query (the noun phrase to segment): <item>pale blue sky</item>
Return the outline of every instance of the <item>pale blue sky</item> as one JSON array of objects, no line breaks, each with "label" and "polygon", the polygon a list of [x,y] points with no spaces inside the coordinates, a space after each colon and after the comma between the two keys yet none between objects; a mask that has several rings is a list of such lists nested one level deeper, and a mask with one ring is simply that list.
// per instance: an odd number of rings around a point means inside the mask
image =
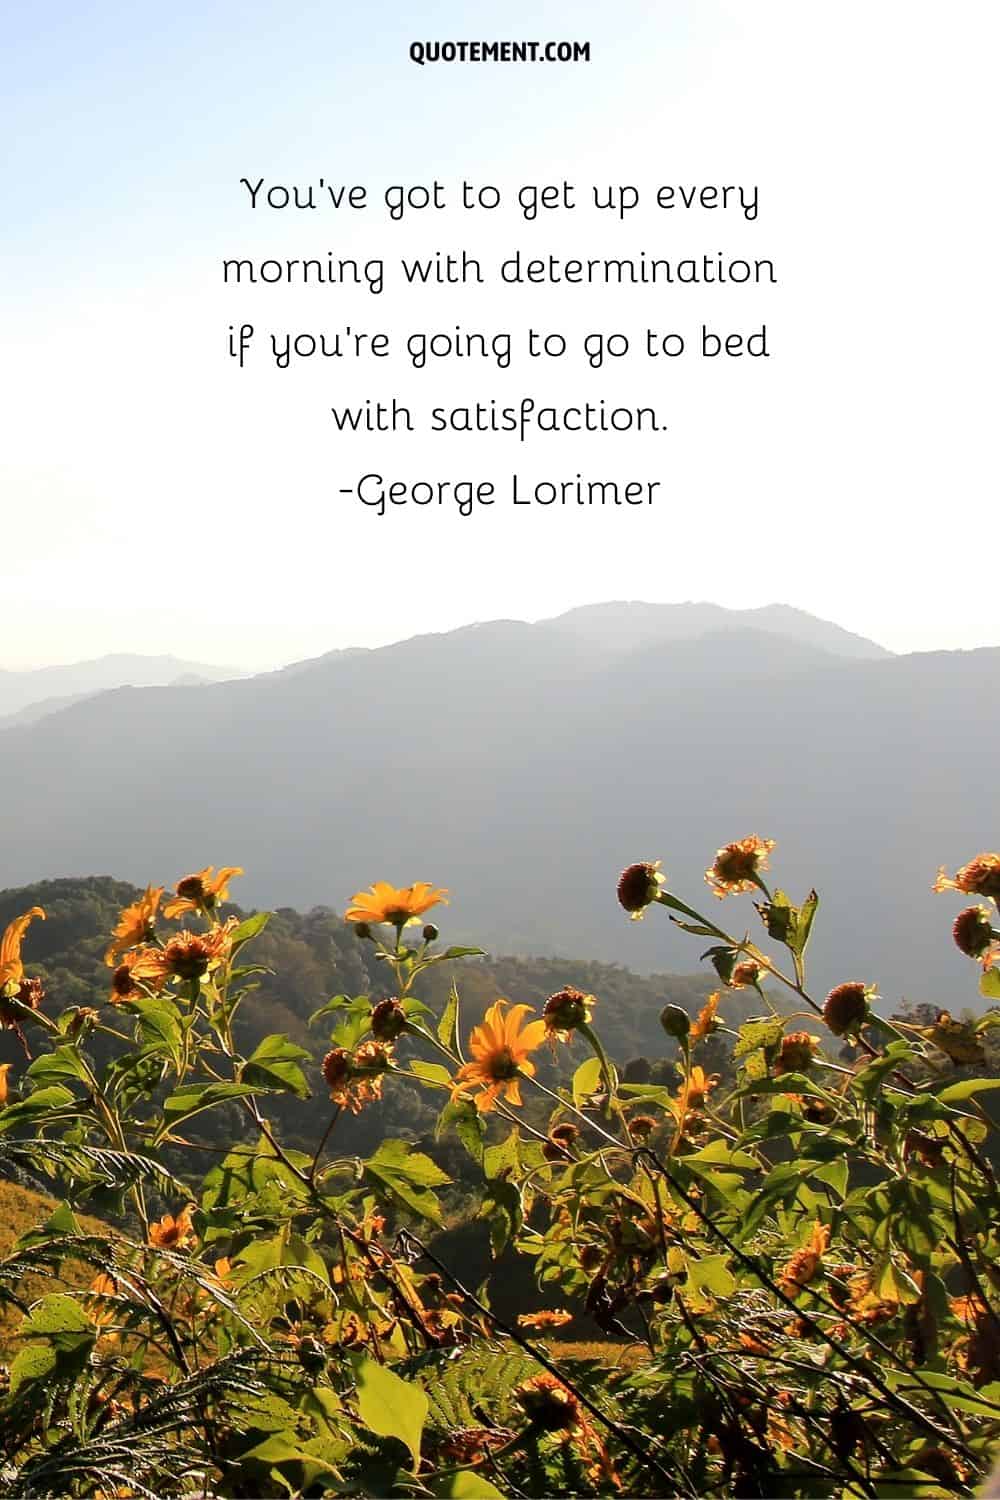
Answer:
[{"label": "pale blue sky", "polygon": [[[601,598],[707,599],[737,607],[786,600],[903,650],[1000,644],[995,605],[970,539],[996,513],[993,442],[996,326],[993,77],[998,11],[992,3],[742,0],[607,4],[109,4],[9,5],[0,24],[0,125],[5,140],[3,278],[5,440],[0,458],[5,527],[0,580],[6,602],[0,668],[63,661],[113,650],[166,651],[253,667],[500,615],[534,618]],[[624,368],[601,378],[575,364],[495,375],[461,366],[414,379],[340,368],[237,372],[223,351],[227,323],[247,318],[262,327],[557,327],[574,339],[587,327],[768,323],[775,351],[766,368]],[[221,256],[403,250],[462,244],[487,257],[524,245],[557,252],[695,254],[721,248],[774,257],[781,285],[761,293],[683,289],[667,300],[530,290],[436,297],[235,292],[220,285]],[[587,217],[528,227],[503,219],[393,226],[253,216],[237,183],[243,174],[290,182],[496,181],[760,184],[758,222],[642,215],[617,235]],[[383,381],[418,404],[538,390],[548,398],[655,398],[669,413],[670,434],[633,443],[553,439],[513,448],[485,440],[338,440],[326,416],[332,402],[381,391]],[[372,469],[410,477],[618,475],[662,478],[665,500],[652,514],[406,515],[382,522],[339,495],[339,486]],[[580,66],[413,66],[408,42],[449,38],[589,39],[594,61]]]}]

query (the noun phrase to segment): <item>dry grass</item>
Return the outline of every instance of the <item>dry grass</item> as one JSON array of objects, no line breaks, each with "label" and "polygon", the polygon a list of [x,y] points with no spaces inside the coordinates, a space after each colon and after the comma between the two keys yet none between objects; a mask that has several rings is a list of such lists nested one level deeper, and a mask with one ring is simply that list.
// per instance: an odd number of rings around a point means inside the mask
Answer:
[{"label": "dry grass", "polygon": [[608,1368],[635,1369],[649,1359],[649,1350],[643,1344],[606,1341],[550,1340],[548,1345],[553,1357],[559,1360],[582,1360],[597,1361]]},{"label": "dry grass", "polygon": [[[44,1222],[58,1205],[55,1200],[11,1182],[0,1180],[0,1259],[7,1257],[18,1239]],[[78,1288],[89,1284],[93,1273],[82,1265],[66,1264],[64,1279],[54,1281],[41,1277],[29,1277],[18,1290],[18,1295],[27,1303],[61,1286]],[[0,1304],[0,1359],[6,1360],[10,1358],[12,1338],[21,1321],[21,1315],[16,1306]],[[107,1234],[107,1226],[94,1218],[79,1215],[78,1221],[86,1232]]]}]

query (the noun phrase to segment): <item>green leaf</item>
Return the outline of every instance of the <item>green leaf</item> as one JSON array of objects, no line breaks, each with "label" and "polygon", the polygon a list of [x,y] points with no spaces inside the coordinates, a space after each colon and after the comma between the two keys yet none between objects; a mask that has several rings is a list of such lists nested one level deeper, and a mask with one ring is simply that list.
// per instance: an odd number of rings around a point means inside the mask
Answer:
[{"label": "green leaf", "polygon": [[469,1154],[479,1165],[483,1165],[486,1122],[471,1099],[454,1096],[442,1109],[435,1128],[435,1137],[439,1139],[449,1127],[453,1126],[459,1138]]},{"label": "green leaf", "polygon": [[460,1470],[431,1482],[431,1492],[442,1500],[495,1500],[503,1500],[502,1493],[487,1479],[475,1470]]},{"label": "green leaf", "polygon": [[22,1349],[17,1355],[10,1369],[10,1394],[13,1398],[24,1384],[48,1378],[55,1368],[57,1362],[56,1349],[46,1345],[33,1345]]},{"label": "green leaf", "polygon": [[453,984],[446,1004],[437,1028],[437,1035],[442,1045],[461,1057],[459,1022],[460,999],[457,987]]},{"label": "green leaf", "polygon": [[241,1081],[258,1089],[281,1092],[290,1092],[303,1099],[310,1098],[310,1091],[299,1063],[311,1061],[311,1054],[282,1034],[266,1036],[241,1069]]},{"label": "green leaf", "polygon": [[69,1334],[75,1337],[81,1334],[93,1336],[94,1328],[78,1301],[67,1294],[52,1294],[44,1298],[33,1307],[20,1330],[23,1336],[42,1335],[55,1339],[58,1335]]},{"label": "green leaf", "polygon": [[63,1079],[70,1079],[90,1085],[90,1079],[85,1065],[74,1047],[64,1045],[56,1048],[50,1053],[37,1058],[27,1070],[28,1075],[42,1086],[55,1083]]},{"label": "green leaf", "polygon": [[410,1073],[418,1079],[436,1086],[442,1086],[450,1089],[452,1081],[450,1072],[443,1065],[419,1060],[414,1060],[410,1065]]},{"label": "green leaf", "polygon": [[232,932],[231,942],[234,953],[243,945],[260,934],[269,923],[272,913],[268,911],[262,911],[254,914],[244,919]]},{"label": "green leaf", "polygon": [[980,993],[988,999],[995,1000],[1000,999],[1000,969],[993,967],[983,972],[979,981]]},{"label": "green leaf", "polygon": [[602,1068],[600,1059],[595,1056],[584,1061],[575,1071],[572,1081],[572,1092],[574,1104],[578,1106],[600,1088],[602,1080]]},{"label": "green leaf", "polygon": [[17,1128],[26,1123],[37,1123],[39,1118],[79,1103],[69,1089],[60,1084],[34,1090],[26,1099],[10,1104],[0,1112],[0,1132]]},{"label": "green leaf", "polygon": [[736,1279],[728,1268],[725,1254],[717,1254],[702,1257],[688,1263],[687,1278],[688,1288],[713,1297],[726,1298],[732,1295],[736,1288]]},{"label": "green leaf", "polygon": [[132,1007],[139,1020],[140,1038],[145,1048],[165,1052],[176,1066],[180,1066],[182,1055],[182,1020],[180,1012],[173,1003],[165,999],[142,999],[135,1002]]},{"label": "green leaf", "polygon": [[784,1023],[780,1017],[765,1017],[748,1020],[739,1030],[739,1038],[733,1049],[733,1056],[737,1059],[744,1057],[759,1049],[769,1049],[778,1045],[783,1034]]},{"label": "green leaf", "polygon": [[484,956],[485,950],[477,947],[467,946],[455,946],[449,948],[437,957],[439,961],[450,960],[471,956]]},{"label": "green leaf", "polygon": [[963,1080],[947,1087],[937,1094],[936,1098],[940,1103],[951,1104],[960,1102],[979,1092],[1000,1088],[1000,1079],[982,1078],[972,1078]]},{"label": "green leaf", "polygon": [[195,1084],[185,1084],[166,1099],[163,1106],[164,1126],[159,1133],[160,1137],[182,1120],[222,1103],[252,1095],[256,1091],[247,1084],[222,1082],[207,1085]]},{"label": "green leaf", "polygon": [[365,1356],[354,1356],[351,1361],[354,1371],[360,1417],[366,1427],[380,1436],[397,1438],[404,1443],[412,1455],[414,1474],[419,1467],[421,1438],[429,1407],[428,1398],[419,1386],[403,1380],[391,1370]]},{"label": "green leaf", "polygon": [[441,1223],[441,1207],[431,1188],[450,1182],[450,1178],[425,1154],[413,1151],[409,1143],[398,1140],[383,1141],[373,1156],[363,1162],[364,1174],[386,1189],[415,1213],[436,1223]]}]

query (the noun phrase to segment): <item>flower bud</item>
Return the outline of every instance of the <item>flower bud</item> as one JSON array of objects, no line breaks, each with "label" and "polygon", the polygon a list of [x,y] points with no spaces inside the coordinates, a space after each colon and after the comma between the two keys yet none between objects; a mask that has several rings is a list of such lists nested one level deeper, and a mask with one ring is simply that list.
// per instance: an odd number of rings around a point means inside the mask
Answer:
[{"label": "flower bud", "polygon": [[361,921],[354,924],[354,930],[356,937],[362,940],[366,940],[371,938],[371,929],[367,922]]},{"label": "flower bud", "polygon": [[432,923],[428,923],[423,927],[422,934],[423,940],[428,944],[436,942],[440,935],[438,927]]},{"label": "flower bud", "polygon": [[691,1022],[687,1012],[675,1004],[666,1004],[660,1014],[660,1023],[667,1035],[681,1042],[686,1041],[690,1032]]}]

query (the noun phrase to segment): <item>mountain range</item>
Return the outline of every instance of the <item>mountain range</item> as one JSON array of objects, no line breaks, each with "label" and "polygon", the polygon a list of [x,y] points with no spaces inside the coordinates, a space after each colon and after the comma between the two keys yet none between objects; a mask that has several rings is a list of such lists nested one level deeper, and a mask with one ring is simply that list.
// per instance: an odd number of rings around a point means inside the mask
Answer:
[{"label": "mountain range", "polygon": [[755,832],[777,840],[772,879],[797,899],[815,883],[822,899],[811,951],[817,989],[850,977],[878,983],[887,1000],[937,1001],[955,1010],[976,1002],[975,970],[952,946],[949,927],[957,905],[929,891],[939,864],[955,865],[996,843],[997,649],[899,655],[787,606],[732,612],[715,606],[615,603],[583,608],[537,624],[499,620],[372,650],[344,650],[260,676],[191,685],[116,687],[0,733],[0,777],[7,793],[0,843],[0,884],[21,885],[45,876],[106,873],[137,882],[170,880],[207,862],[242,864],[248,872],[234,893],[242,904],[344,905],[353,892],[377,879],[435,881],[453,893],[440,922],[449,938],[474,938],[497,951],[583,955],[640,969],[692,970],[707,941],[687,937],[656,910],[630,924],[615,902],[616,875],[629,861],[659,858],[677,894],[735,931],[758,922],[748,898],[717,903],[701,877],[719,844]]},{"label": "mountain range", "polygon": [[17,671],[0,669],[0,729],[37,720],[94,694],[125,685],[148,686],[195,684],[240,676],[234,669],[189,662],[170,656],[147,656],[119,653],[84,662]]}]

